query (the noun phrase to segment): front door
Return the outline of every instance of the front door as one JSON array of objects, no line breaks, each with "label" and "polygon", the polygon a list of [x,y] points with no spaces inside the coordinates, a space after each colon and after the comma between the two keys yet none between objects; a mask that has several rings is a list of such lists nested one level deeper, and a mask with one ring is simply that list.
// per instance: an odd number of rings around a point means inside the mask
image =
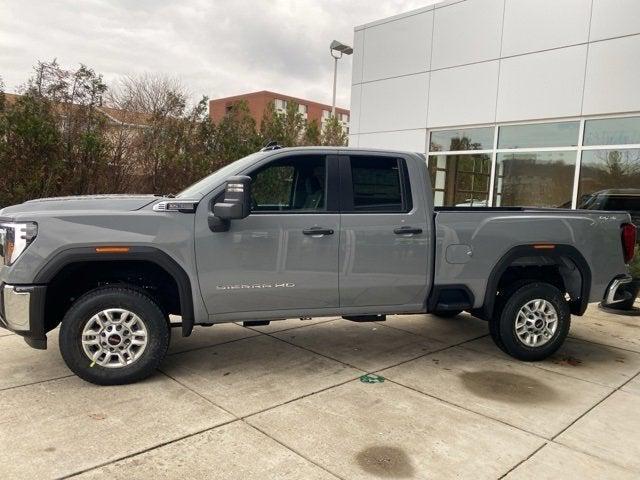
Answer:
[{"label": "front door", "polygon": [[332,194],[329,180],[337,176],[337,158],[324,155],[309,154],[293,156],[274,155],[273,159],[243,174],[252,176],[252,212],[246,219],[231,221],[229,232],[201,232],[196,238],[196,253],[201,291],[209,314],[215,319],[234,318],[249,318],[250,312],[268,312],[263,318],[312,314],[314,310],[338,309],[338,249],[340,216],[337,210],[337,196]]},{"label": "front door", "polygon": [[340,157],[341,213],[340,270],[340,305],[343,310],[383,313],[405,311],[420,311],[425,303],[431,282],[429,261],[431,249],[431,222],[427,218],[427,205],[418,158],[410,157],[404,158],[380,154],[354,154]]}]

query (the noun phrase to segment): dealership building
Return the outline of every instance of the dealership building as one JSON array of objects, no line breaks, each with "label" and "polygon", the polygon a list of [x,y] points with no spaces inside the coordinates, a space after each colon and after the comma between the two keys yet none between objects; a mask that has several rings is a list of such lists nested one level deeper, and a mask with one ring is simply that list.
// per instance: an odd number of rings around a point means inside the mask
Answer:
[{"label": "dealership building", "polygon": [[614,189],[640,189],[640,0],[450,0],[355,28],[349,145],[353,146],[402,149],[426,153],[437,206],[580,206],[592,193]]}]

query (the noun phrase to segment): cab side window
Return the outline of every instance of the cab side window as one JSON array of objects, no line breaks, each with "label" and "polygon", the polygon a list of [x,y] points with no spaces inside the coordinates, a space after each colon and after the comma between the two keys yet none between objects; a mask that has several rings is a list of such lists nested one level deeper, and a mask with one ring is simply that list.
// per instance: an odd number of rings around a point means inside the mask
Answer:
[{"label": "cab side window", "polygon": [[348,211],[357,212],[382,212],[397,213],[406,212],[411,209],[411,199],[408,180],[405,169],[403,160],[395,158],[374,156],[369,157],[351,156],[350,161],[350,168],[352,191],[351,201],[346,205]]},{"label": "cab side window", "polygon": [[325,156],[311,155],[296,157],[290,157],[280,160],[276,160],[263,167],[250,175],[252,179],[252,211],[257,213],[264,212],[294,212],[299,213],[319,211],[326,211],[326,193],[327,189],[326,160]]}]

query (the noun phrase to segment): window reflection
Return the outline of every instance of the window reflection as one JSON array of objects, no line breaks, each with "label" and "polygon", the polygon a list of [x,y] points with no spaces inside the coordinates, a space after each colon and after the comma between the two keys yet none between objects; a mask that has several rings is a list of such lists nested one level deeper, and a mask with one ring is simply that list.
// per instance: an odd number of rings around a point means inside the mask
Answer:
[{"label": "window reflection", "polygon": [[477,128],[461,129],[442,131],[436,131],[431,133],[429,150],[432,152],[439,151],[485,150],[493,149],[493,143],[494,127],[487,128]]},{"label": "window reflection", "polygon": [[576,155],[575,151],[561,151],[559,152],[524,152],[502,153],[498,154],[497,159],[494,206],[530,206],[553,207],[564,205],[571,202]]},{"label": "window reflection", "polygon": [[628,150],[605,150],[583,151],[581,168],[580,173],[579,194],[593,193],[598,190],[616,188],[640,188],[640,150],[636,149]]},{"label": "window reflection", "polygon": [[635,149],[627,150],[607,150],[587,151],[583,152],[578,195],[578,208],[584,208],[602,210],[620,210],[632,212],[636,222],[640,214],[640,150]]},{"label": "window reflection", "polygon": [[640,117],[628,117],[626,118],[618,118],[589,120],[585,121],[584,139],[583,144],[587,146],[640,144]]},{"label": "window reflection", "polygon": [[444,155],[430,156],[428,166],[434,194],[434,206],[482,207],[487,205],[488,201],[489,183],[491,164],[491,156],[487,154],[468,154],[464,155]]},{"label": "window reflection", "polygon": [[565,122],[523,125],[517,125],[501,126],[499,129],[498,148],[529,148],[552,147],[566,147],[577,146],[579,134],[579,122]]}]

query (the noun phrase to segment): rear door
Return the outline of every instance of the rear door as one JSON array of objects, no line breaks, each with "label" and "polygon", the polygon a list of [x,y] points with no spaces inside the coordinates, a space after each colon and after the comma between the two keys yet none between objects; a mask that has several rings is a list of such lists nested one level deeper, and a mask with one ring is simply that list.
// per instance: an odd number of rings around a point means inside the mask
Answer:
[{"label": "rear door", "polygon": [[382,154],[354,154],[340,156],[340,183],[341,233],[339,259],[340,305],[342,309],[374,311],[365,307],[378,307],[378,313],[401,311],[418,311],[422,309],[430,288],[431,223],[427,217],[427,205],[424,186],[420,184],[423,177],[417,158]]}]

